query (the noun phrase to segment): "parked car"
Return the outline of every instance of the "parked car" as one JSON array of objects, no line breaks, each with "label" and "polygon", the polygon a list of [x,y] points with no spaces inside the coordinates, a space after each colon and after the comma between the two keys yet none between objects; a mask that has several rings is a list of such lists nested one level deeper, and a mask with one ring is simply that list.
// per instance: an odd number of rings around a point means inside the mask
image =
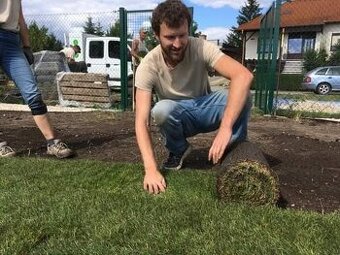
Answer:
[{"label": "parked car", "polygon": [[302,88],[306,90],[311,90],[318,94],[326,95],[332,91],[340,91],[340,66],[326,66],[322,67],[319,67],[312,70],[305,74],[303,80],[302,84]]}]

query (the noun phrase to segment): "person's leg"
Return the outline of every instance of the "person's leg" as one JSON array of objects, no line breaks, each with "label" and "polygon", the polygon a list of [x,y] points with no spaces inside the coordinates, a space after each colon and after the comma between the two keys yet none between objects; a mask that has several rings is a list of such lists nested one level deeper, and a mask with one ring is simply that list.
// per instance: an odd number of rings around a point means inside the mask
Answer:
[{"label": "person's leg", "polygon": [[11,42],[8,43],[8,47],[5,48],[2,60],[2,65],[5,72],[13,81],[19,89],[22,96],[25,102],[30,107],[35,122],[42,133],[47,140],[55,138],[55,134],[49,121],[47,115],[47,108],[43,101],[34,76],[26,59],[21,49],[20,50],[19,42],[13,37]]},{"label": "person's leg", "polygon": [[[4,141],[0,140],[0,158],[9,157],[13,156],[16,154],[14,150],[10,147],[8,146],[6,141]],[[6,32],[2,30],[0,30],[0,67],[3,68],[3,54],[7,45],[6,41],[7,41],[8,36]]]},{"label": "person's leg", "polygon": [[84,73],[88,73],[87,69],[87,65],[86,65],[85,61],[79,61],[78,63],[80,67],[78,68],[80,68],[80,72]]},{"label": "person's leg", "polygon": [[74,62],[68,62],[68,65],[71,72],[78,72],[76,63]]},{"label": "person's leg", "polygon": [[53,128],[52,128],[47,112],[46,114],[38,115],[34,115],[33,118],[36,124],[47,141],[55,138],[55,133]]},{"label": "person's leg", "polygon": [[[159,100],[152,109],[151,116],[155,123],[159,128],[162,135],[165,139],[165,145],[168,150],[172,153],[178,155],[184,152],[189,145],[186,139],[186,136],[184,132],[184,128],[181,116],[186,109],[180,102],[182,101],[166,100]],[[181,100],[184,101],[190,102],[190,100]]]},{"label": "person's leg", "polygon": [[[162,100],[158,102],[152,110],[152,116],[155,122],[160,128],[160,130],[166,141],[166,146],[171,153],[180,154],[184,152],[188,146],[187,138],[195,135],[199,133],[204,133],[213,131],[219,128],[227,102],[227,91],[221,90],[196,99],[182,100]],[[247,126],[249,113],[251,106],[251,102],[249,100],[240,115],[233,127],[233,133],[230,143],[237,141],[241,141],[247,139]]]},{"label": "person's leg", "polygon": [[[7,46],[3,48],[1,59],[1,65],[6,73],[14,82],[19,89],[23,98],[30,108],[35,122],[43,135],[47,141],[49,145],[53,146],[60,141],[56,140],[55,133],[50,123],[47,113],[47,107],[43,101],[34,76],[26,59],[23,52],[20,47],[19,38],[18,36],[10,32],[4,44]],[[58,157],[66,157],[71,155],[72,151],[66,147],[63,151],[59,149],[58,154],[52,154]],[[61,152],[64,155],[60,155]]]}]

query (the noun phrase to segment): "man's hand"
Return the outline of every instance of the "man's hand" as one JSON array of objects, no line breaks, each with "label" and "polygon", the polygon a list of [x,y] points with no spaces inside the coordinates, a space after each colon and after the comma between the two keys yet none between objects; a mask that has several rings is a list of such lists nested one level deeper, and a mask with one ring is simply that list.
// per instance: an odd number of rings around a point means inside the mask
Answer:
[{"label": "man's hand", "polygon": [[144,190],[148,191],[151,194],[159,194],[160,192],[164,192],[166,188],[166,183],[164,178],[160,172],[158,171],[157,171],[150,173],[146,173],[144,179]]},{"label": "man's hand", "polygon": [[212,160],[213,164],[217,164],[221,159],[222,158],[225,151],[230,140],[232,134],[232,130],[230,129],[228,129],[220,128],[215,138],[209,151],[208,159],[209,161]]},{"label": "man's hand", "polygon": [[23,51],[27,60],[30,66],[31,65],[34,63],[34,56],[32,51],[30,47],[23,47]]}]

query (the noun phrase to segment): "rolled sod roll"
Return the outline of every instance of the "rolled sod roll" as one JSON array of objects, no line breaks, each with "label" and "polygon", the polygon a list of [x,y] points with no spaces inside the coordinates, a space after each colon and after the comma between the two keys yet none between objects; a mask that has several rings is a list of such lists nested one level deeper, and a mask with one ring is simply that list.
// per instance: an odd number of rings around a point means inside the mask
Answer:
[{"label": "rolled sod roll", "polygon": [[226,154],[217,170],[217,181],[216,185],[218,195],[221,201],[226,202],[240,202],[251,205],[272,205],[276,204],[279,198],[279,188],[277,175],[272,170],[269,166],[261,150],[253,143],[247,141],[233,145]]}]

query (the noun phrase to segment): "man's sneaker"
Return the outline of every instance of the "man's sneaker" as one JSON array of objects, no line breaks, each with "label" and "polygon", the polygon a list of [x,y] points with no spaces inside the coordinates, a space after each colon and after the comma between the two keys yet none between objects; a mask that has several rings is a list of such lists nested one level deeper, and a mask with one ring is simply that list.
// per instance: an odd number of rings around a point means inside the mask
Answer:
[{"label": "man's sneaker", "polygon": [[180,155],[176,155],[170,152],[168,158],[163,164],[163,169],[168,170],[178,170],[182,168],[183,162],[185,158],[189,155],[192,149],[192,147],[189,143],[189,145],[185,151],[181,154]]},{"label": "man's sneaker", "polygon": [[3,157],[11,157],[16,155],[16,153],[11,147],[7,145],[7,142],[1,142],[0,145],[0,158]]},{"label": "man's sneaker", "polygon": [[64,143],[57,139],[55,141],[54,139],[54,144],[50,145],[47,146],[47,154],[56,156],[58,158],[65,158],[70,157],[74,155],[74,152]]}]

